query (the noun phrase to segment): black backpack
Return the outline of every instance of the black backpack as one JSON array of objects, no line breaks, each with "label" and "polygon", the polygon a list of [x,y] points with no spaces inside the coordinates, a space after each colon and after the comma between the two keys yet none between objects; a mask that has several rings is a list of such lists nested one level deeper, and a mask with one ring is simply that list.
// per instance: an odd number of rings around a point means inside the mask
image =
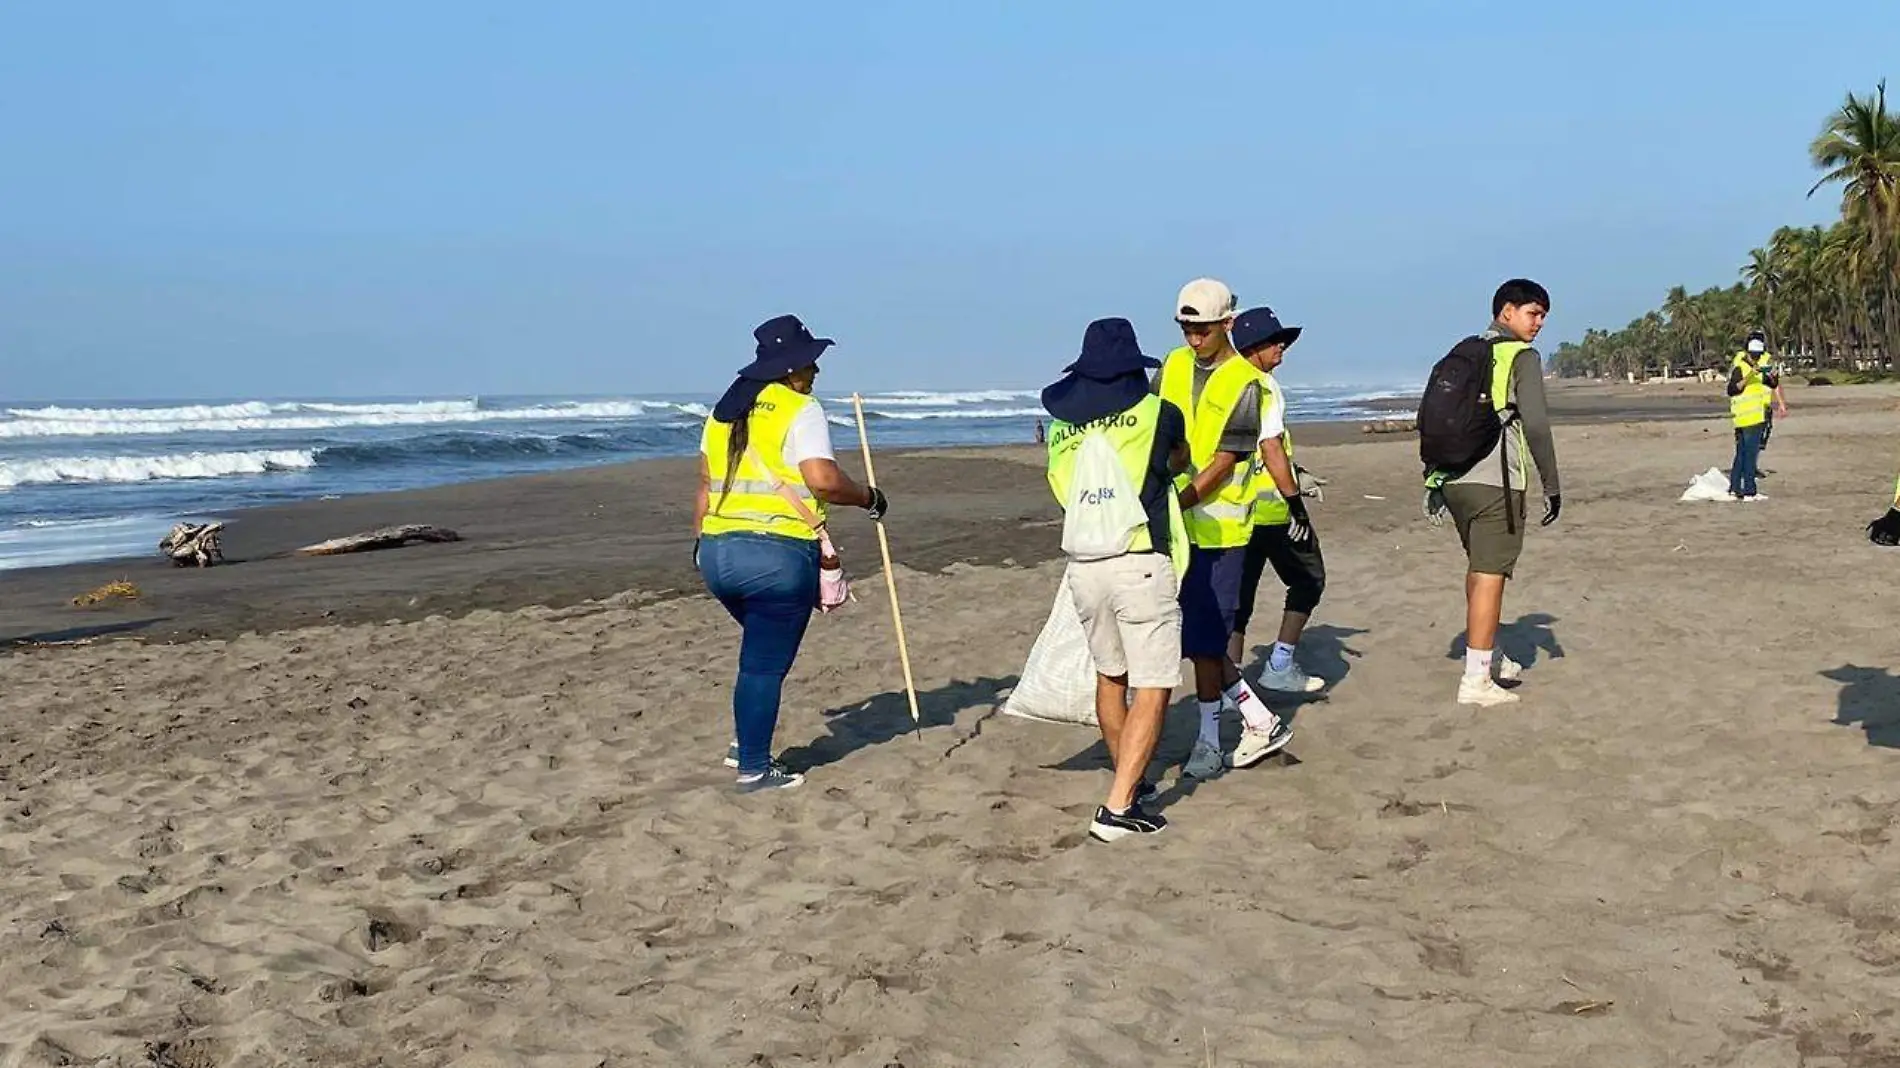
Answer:
[{"label": "black backpack", "polygon": [[1427,467],[1461,475],[1486,456],[1498,442],[1503,425],[1490,394],[1493,369],[1493,344],[1475,335],[1460,342],[1432,368],[1420,404],[1417,417],[1421,462]]}]

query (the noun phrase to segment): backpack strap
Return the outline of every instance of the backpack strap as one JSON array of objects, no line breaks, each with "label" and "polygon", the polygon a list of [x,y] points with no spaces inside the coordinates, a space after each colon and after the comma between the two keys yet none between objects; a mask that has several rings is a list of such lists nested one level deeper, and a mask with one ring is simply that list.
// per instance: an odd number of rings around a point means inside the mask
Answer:
[{"label": "backpack strap", "polygon": [[773,484],[776,492],[791,505],[805,523],[815,531],[824,532],[826,525],[791,487],[777,477],[765,463],[749,442],[744,453],[766,476]]}]

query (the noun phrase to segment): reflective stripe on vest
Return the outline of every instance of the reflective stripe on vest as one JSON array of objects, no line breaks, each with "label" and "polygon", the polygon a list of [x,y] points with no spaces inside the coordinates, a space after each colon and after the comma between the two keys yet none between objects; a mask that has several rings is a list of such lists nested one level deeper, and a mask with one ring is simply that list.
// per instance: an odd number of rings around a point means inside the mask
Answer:
[{"label": "reflective stripe on vest", "polygon": [[[709,509],[702,526],[702,533],[756,532],[816,541],[817,534],[776,487],[782,483],[794,491],[822,522],[827,507],[808,490],[797,467],[784,463],[783,450],[794,420],[806,405],[817,402],[778,383],[766,386],[747,417],[751,456],[741,455],[729,486],[726,482],[731,425],[709,418],[702,442],[709,478]],[[766,466],[763,471],[754,457]]]},{"label": "reflective stripe on vest", "polygon": [[[1264,385],[1264,375],[1243,357],[1232,356],[1210,374],[1196,404],[1193,396],[1194,354],[1191,348],[1183,347],[1170,352],[1161,371],[1161,397],[1176,404],[1186,416],[1191,457],[1196,470],[1208,468],[1217,452],[1229,416],[1248,385]],[[1227,482],[1184,514],[1192,544],[1205,548],[1227,548],[1243,546],[1252,538],[1254,498],[1253,463],[1249,460],[1238,462]]]},{"label": "reflective stripe on vest", "polygon": [[[1152,456],[1163,399],[1151,394],[1128,410],[1080,425],[1053,419],[1047,433],[1049,487],[1066,511],[1074,466],[1084,440],[1091,434],[1104,434],[1114,449],[1126,475],[1138,493],[1145,484]],[[1170,557],[1178,577],[1186,571],[1190,539],[1174,492],[1165,490],[1170,514]],[[1153,537],[1146,522],[1135,534],[1128,548],[1130,552],[1154,552]]]},{"label": "reflective stripe on vest", "polygon": [[1772,400],[1772,391],[1758,383],[1744,388],[1740,394],[1730,398],[1730,408],[1733,424],[1738,430],[1763,425],[1767,420]]}]

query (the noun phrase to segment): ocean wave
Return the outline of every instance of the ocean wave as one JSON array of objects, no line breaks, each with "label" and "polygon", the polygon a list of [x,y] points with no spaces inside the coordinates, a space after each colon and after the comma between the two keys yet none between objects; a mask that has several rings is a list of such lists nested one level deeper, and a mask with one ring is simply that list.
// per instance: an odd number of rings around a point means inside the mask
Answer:
[{"label": "ocean wave", "polygon": [[126,483],[168,479],[202,479],[312,468],[317,462],[315,450],[261,450],[257,451],[210,453],[202,452],[153,456],[71,457],[28,460],[0,461],[0,488],[39,484],[74,483]]},{"label": "ocean wave", "polygon": [[[894,391],[862,396],[867,409],[874,406],[895,407],[947,407],[966,404],[1000,404],[1039,396],[1039,391],[1002,390],[960,392]],[[850,397],[832,398],[834,402],[850,405]]]},{"label": "ocean wave", "polygon": [[474,402],[458,401],[395,405],[356,405],[270,404],[265,402],[158,409],[7,409],[8,419],[0,420],[0,438],[73,437],[322,430],[361,427],[540,421],[600,421],[638,418],[653,413],[677,413],[703,418],[710,411],[700,404],[642,400],[623,401],[565,402],[495,410],[481,410]]},{"label": "ocean wave", "polygon": [[316,453],[320,466],[370,466],[420,462],[526,459],[572,455],[678,451],[698,441],[699,424],[675,422],[651,427],[554,435],[521,435],[474,431],[438,433],[385,441],[330,445]]},{"label": "ocean wave", "polygon": [[384,441],[323,445],[305,449],[183,453],[166,455],[57,457],[0,461],[0,488],[61,483],[127,483],[169,479],[202,479],[258,475],[315,468],[367,468],[430,463],[467,463],[596,455],[674,453],[688,450],[698,439],[699,424],[676,422],[649,427],[552,435],[524,435],[476,431],[433,433]]},{"label": "ocean wave", "polygon": [[990,419],[1046,417],[1045,411],[1040,408],[1023,407],[1002,409],[994,408],[933,411],[915,411],[867,412],[867,417],[874,415],[883,418],[910,421],[944,419]]},{"label": "ocean wave", "polygon": [[5,414],[13,419],[73,422],[182,422],[212,419],[248,419],[306,412],[336,414],[471,413],[480,410],[477,400],[446,400],[442,401],[344,403],[247,401],[219,404],[202,404],[168,407],[77,408],[60,406],[6,409]]}]

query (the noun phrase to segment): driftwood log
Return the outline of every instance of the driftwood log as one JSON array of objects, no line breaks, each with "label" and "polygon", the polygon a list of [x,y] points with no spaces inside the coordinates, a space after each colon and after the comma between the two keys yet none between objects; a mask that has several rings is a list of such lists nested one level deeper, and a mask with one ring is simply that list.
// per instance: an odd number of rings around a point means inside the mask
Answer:
[{"label": "driftwood log", "polygon": [[1363,424],[1361,433],[1374,434],[1414,433],[1417,428],[1415,420],[1385,420]]},{"label": "driftwood log", "polygon": [[462,540],[458,533],[450,529],[427,525],[401,525],[333,539],[298,549],[300,555],[331,555],[399,547],[415,542],[452,542]]},{"label": "driftwood log", "polygon": [[202,569],[223,561],[220,533],[224,523],[198,524],[178,523],[159,544],[159,551],[172,560],[174,566],[183,567],[195,564]]}]

